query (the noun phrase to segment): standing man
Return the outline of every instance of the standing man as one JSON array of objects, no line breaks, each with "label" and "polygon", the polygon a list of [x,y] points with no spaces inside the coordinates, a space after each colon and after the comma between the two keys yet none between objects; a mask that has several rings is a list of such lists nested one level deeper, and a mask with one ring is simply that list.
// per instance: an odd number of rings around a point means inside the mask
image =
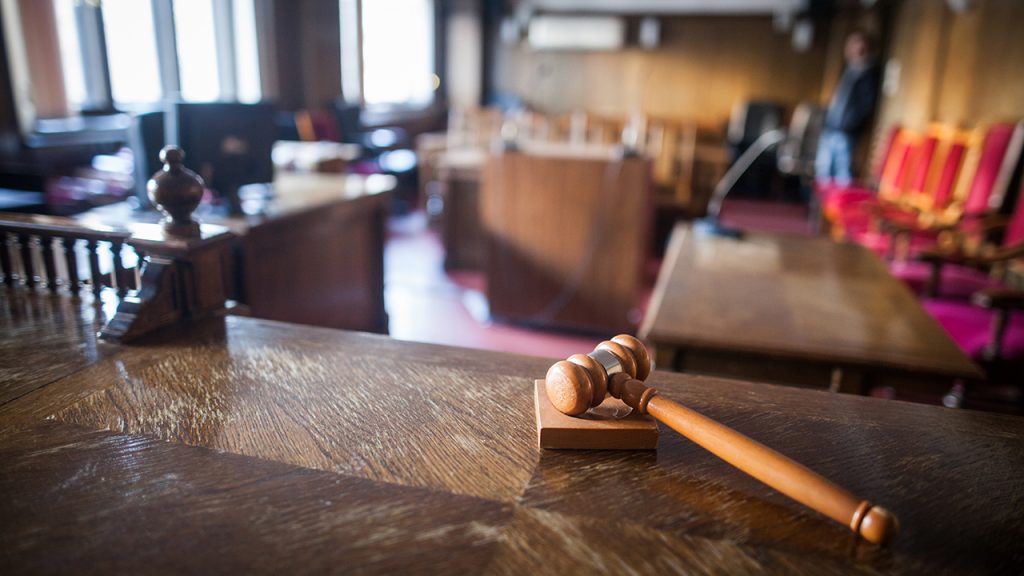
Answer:
[{"label": "standing man", "polygon": [[846,65],[826,113],[823,131],[820,138],[815,164],[816,179],[820,182],[833,181],[837,184],[846,185],[852,180],[852,153],[857,141],[875,110],[879,87],[879,76],[868,37],[863,31],[855,31],[847,38],[844,51]]}]

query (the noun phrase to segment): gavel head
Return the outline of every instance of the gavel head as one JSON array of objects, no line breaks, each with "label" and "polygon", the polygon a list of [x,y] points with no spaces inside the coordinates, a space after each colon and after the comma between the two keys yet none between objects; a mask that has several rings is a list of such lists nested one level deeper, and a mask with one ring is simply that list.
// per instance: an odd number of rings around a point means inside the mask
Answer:
[{"label": "gavel head", "polygon": [[610,379],[620,372],[643,382],[649,374],[651,366],[650,356],[645,346],[633,336],[622,334],[601,343],[590,354],[575,354],[566,360],[557,362],[548,370],[545,380],[548,397],[554,407],[566,415],[578,415],[602,403],[607,392]]}]

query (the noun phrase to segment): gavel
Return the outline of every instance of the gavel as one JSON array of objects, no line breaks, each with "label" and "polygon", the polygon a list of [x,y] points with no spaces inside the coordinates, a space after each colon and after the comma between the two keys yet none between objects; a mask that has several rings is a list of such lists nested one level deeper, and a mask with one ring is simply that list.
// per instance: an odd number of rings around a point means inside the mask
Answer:
[{"label": "gavel", "polygon": [[551,366],[546,375],[545,382],[548,398],[557,410],[571,416],[577,416],[602,403],[607,392],[641,414],[648,414],[738,469],[802,504],[848,526],[854,533],[872,543],[884,544],[892,540],[898,531],[898,519],[886,509],[856,498],[853,494],[799,463],[728,427],[691,409],[658,395],[657,390],[644,384],[651,368],[650,356],[644,345],[634,337],[624,334],[600,343],[590,354],[576,354]]}]

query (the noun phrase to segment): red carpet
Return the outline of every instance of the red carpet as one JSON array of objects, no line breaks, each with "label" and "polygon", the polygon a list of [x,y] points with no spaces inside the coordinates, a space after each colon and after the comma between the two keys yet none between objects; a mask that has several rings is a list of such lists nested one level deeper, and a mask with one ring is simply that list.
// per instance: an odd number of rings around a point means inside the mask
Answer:
[{"label": "red carpet", "polygon": [[392,219],[385,251],[385,304],[390,317],[390,335],[398,339],[501,351],[553,358],[565,358],[572,354],[591,351],[602,338],[529,329],[490,322],[485,293],[485,280],[481,272],[461,272],[446,274],[443,268],[444,251],[437,234],[427,228],[425,217],[420,213]]}]

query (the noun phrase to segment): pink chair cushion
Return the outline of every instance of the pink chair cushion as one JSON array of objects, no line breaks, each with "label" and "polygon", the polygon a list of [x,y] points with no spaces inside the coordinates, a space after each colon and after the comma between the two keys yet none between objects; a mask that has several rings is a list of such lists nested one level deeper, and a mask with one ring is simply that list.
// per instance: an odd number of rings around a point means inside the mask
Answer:
[{"label": "pink chair cushion", "polygon": [[916,215],[893,206],[883,206],[879,207],[879,203],[873,197],[858,202],[850,201],[844,204],[834,205],[830,221],[840,226],[847,238],[854,239],[858,236],[869,231],[876,216],[880,216],[892,222],[896,222],[910,226],[916,223]]},{"label": "pink chair cushion", "polygon": [[828,192],[823,198],[822,204],[824,213],[830,216],[836,216],[839,211],[844,209],[846,206],[866,202],[874,202],[876,199],[876,193],[866,188],[852,187],[835,187]]},{"label": "pink chair cushion", "polygon": [[[981,271],[963,266],[945,265],[941,271],[939,297],[943,298],[964,300],[970,297],[973,293],[983,289],[998,287],[1002,285],[995,279]],[[902,281],[914,292],[920,295],[924,293],[931,271],[931,266],[925,262],[913,261],[898,261],[890,264],[890,271],[893,276]]]},{"label": "pink chair cushion", "polygon": [[[943,300],[924,300],[923,304],[925,308],[949,334],[954,341],[967,355],[976,360],[982,360],[984,352],[990,341],[991,325],[994,312],[974,306],[967,302]],[[1002,358],[1013,359],[1024,357],[1024,314],[1017,312],[1011,312],[1001,354]]]}]

